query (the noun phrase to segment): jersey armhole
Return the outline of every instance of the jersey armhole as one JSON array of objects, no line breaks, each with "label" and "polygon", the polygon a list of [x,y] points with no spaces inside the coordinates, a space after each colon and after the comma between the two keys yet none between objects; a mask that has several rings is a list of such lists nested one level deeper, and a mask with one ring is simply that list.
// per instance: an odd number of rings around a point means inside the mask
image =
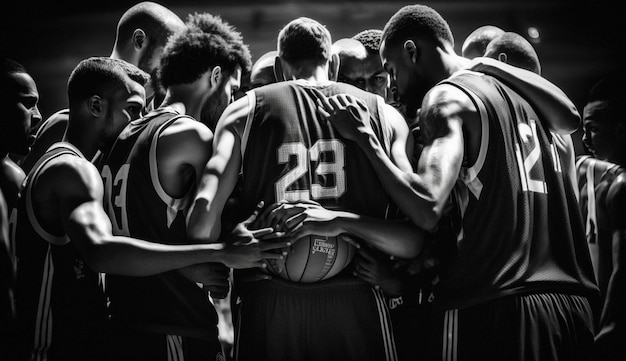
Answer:
[{"label": "jersey armhole", "polygon": [[[160,182],[158,171],[157,152],[158,139],[165,128],[180,118],[191,118],[185,115],[177,115],[160,125],[154,134],[150,142],[150,146],[148,158],[149,164],[150,179],[154,189],[164,203],[169,206],[167,207],[176,211],[184,209],[187,203],[189,196],[187,195],[180,198],[175,198],[171,196],[165,191]],[[188,193],[192,193],[191,189]]]},{"label": "jersey armhole", "polygon": [[393,129],[391,125],[387,121],[385,117],[384,108],[385,103],[383,98],[377,95],[376,98],[377,110],[380,122],[381,132],[381,137],[384,138],[379,140],[383,143],[383,147],[387,154],[387,156],[391,157],[391,144],[393,136]]},{"label": "jersey armhole", "polygon": [[[253,89],[245,94],[248,99],[248,107],[249,109],[244,128],[243,135],[242,133],[240,148],[241,146],[241,155],[242,159],[241,163],[243,168],[243,159],[245,158],[245,154],[248,140],[250,135],[252,123],[253,122],[256,105],[256,95]],[[242,171],[242,169],[239,170]]]},{"label": "jersey armhole", "polygon": [[34,231],[42,238],[51,244],[62,246],[70,242],[69,237],[65,234],[59,236],[52,234],[45,230],[38,220],[32,204],[32,186],[35,179],[43,167],[52,160],[62,155],[76,155],[83,156],[80,152],[76,154],[71,151],[76,149],[73,147],[66,147],[70,149],[63,149],[65,144],[56,143],[50,147],[49,151],[57,151],[57,153],[50,156],[46,159],[42,158],[38,164],[36,164],[28,178],[31,178],[26,182],[25,193],[25,208],[27,215],[27,217]]},{"label": "jersey armhole", "polygon": [[456,87],[465,93],[470,99],[478,111],[481,124],[481,135],[479,152],[476,160],[474,164],[468,167],[462,167],[461,170],[460,178],[468,185],[474,182],[477,178],[484,165],[489,145],[490,128],[488,114],[484,103],[473,91],[463,86],[450,82],[445,82],[445,83]]}]

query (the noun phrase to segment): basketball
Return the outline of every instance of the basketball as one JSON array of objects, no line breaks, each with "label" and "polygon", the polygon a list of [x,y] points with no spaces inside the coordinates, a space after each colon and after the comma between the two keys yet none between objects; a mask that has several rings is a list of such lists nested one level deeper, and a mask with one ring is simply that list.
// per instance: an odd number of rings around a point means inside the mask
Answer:
[{"label": "basketball", "polygon": [[304,283],[309,283],[324,280],[333,277],[345,268],[350,263],[353,258],[355,253],[355,246],[343,240],[339,237],[335,237],[317,236],[313,235],[300,238],[291,248],[290,253],[281,260],[272,260],[268,262],[268,270],[273,274],[290,281]]}]

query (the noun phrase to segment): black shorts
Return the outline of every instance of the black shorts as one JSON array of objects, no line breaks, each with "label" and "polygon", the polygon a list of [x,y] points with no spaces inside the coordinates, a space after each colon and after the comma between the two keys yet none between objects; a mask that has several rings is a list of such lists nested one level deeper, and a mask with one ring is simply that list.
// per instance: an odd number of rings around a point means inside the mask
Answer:
[{"label": "black shorts", "polygon": [[435,346],[428,352],[429,360],[458,361],[469,360],[545,361],[556,360],[578,361],[590,360],[593,348],[593,317],[591,307],[586,297],[573,295],[550,293],[508,296],[463,309],[455,309],[437,313],[434,318],[432,341],[428,344]]},{"label": "black shorts", "polygon": [[139,360],[162,361],[226,361],[225,357],[218,339],[209,340],[182,336],[178,335],[170,335],[154,333],[130,328],[114,327],[115,334],[113,338],[114,341],[112,349],[114,356],[111,360],[120,361],[134,361]]},{"label": "black shorts", "polygon": [[252,282],[240,287],[237,323],[235,327],[235,361],[290,361],[294,360],[303,361],[351,361],[374,361],[397,360],[387,305],[381,292],[373,289],[367,284],[359,280],[334,279],[306,284],[294,283],[276,279]]}]

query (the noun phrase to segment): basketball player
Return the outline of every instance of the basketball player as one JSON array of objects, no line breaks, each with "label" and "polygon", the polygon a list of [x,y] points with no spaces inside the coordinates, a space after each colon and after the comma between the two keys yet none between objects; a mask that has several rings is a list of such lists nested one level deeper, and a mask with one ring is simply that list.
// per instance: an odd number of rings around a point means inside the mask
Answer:
[{"label": "basketball player", "polygon": [[[112,220],[114,233],[149,239],[164,244],[187,243],[185,217],[199,177],[210,155],[213,135],[208,126],[198,121],[204,113],[210,117],[202,121],[215,122],[211,117],[218,116],[230,102],[239,85],[242,71],[250,68],[250,54],[239,33],[218,17],[207,14],[196,14],[189,17],[186,30],[171,37],[162,56],[158,72],[159,81],[166,90],[166,95],[161,107],[132,123],[121,133],[102,166],[102,175],[107,185],[105,196],[108,213]],[[197,266],[143,278],[114,276],[107,277],[111,315],[115,328],[117,357],[134,359],[167,360],[169,354],[189,360],[203,360],[224,357],[217,335],[217,315],[206,291],[197,285],[202,279]],[[248,248],[249,256],[242,252],[239,258],[226,263],[227,267],[241,268],[239,262],[245,264],[262,250],[286,247],[286,242],[250,243]],[[222,280],[228,285],[228,269],[223,266]],[[224,297],[229,289],[217,289]],[[281,258],[282,254],[276,253],[272,258]],[[239,234],[241,238],[252,238],[245,234]]]},{"label": "basketball player", "polygon": [[[384,217],[389,200],[374,177],[362,177],[371,172],[360,152],[347,146],[316,113],[316,102],[319,97],[345,92],[358,95],[379,112],[373,113],[372,120],[383,133],[380,137],[393,135],[392,153],[404,158],[403,168],[410,169],[405,150],[408,130],[401,116],[381,98],[348,85],[329,81],[329,73],[336,77],[336,56],[331,60],[331,38],[327,29],[316,21],[306,18],[298,18],[285,26],[278,35],[278,60],[284,79],[297,79],[269,85],[249,91],[246,96],[229,106],[220,120],[215,134],[214,153],[206,168],[190,213],[188,233],[191,237],[211,240],[219,236],[223,207],[242,170],[241,211],[245,214],[261,199],[267,204],[283,200],[302,201],[296,204],[281,202],[272,206],[272,210],[285,209],[287,213],[296,217],[293,239],[310,234],[333,236],[343,233],[351,233],[396,254],[414,255],[419,251],[420,237],[416,229],[399,222],[387,222],[376,217]],[[320,282],[304,284],[285,281],[277,277],[241,284],[237,274],[235,280],[240,297],[238,322],[235,341],[235,359],[240,360],[380,360],[396,359],[386,307],[379,292],[346,270],[334,277]],[[307,175],[311,169],[321,175],[310,180]],[[365,216],[339,211],[338,207],[348,211],[359,212]],[[288,228],[291,223],[278,222]],[[273,213],[277,220],[283,216]]]},{"label": "basketball player", "polygon": [[8,58],[2,58],[2,71],[0,75],[0,96],[1,108],[4,115],[0,123],[0,251],[0,353],[9,359],[16,357],[14,353],[15,335],[15,309],[14,300],[15,266],[15,245],[10,241],[11,225],[14,221],[14,209],[17,203],[20,186],[26,176],[21,168],[9,157],[9,153],[24,155],[28,153],[30,144],[29,133],[30,126],[40,121],[41,117],[37,105],[39,98],[37,87],[33,79],[22,65]]},{"label": "basketball player", "polygon": [[489,43],[494,39],[504,33],[505,31],[496,26],[490,25],[484,25],[474,30],[465,40],[462,46],[462,56],[469,59],[485,56],[485,51]]},{"label": "basketball player", "polygon": [[[534,106],[535,99],[505,84],[504,80],[483,72],[463,71],[468,60],[454,54],[452,33],[447,23],[435,10],[423,5],[409,5],[400,10],[386,23],[380,56],[399,92],[400,100],[409,103],[421,102],[420,121],[423,127],[425,146],[420,157],[416,173],[400,171],[384,154],[366,119],[367,113],[361,102],[346,96],[330,98],[323,108],[335,126],[343,135],[352,139],[366,152],[387,191],[414,223],[429,231],[436,227],[450,196],[453,201],[450,213],[457,231],[453,237],[436,239],[448,249],[441,257],[446,266],[436,287],[435,302],[440,312],[435,315],[435,333],[430,343],[430,359],[459,360],[585,360],[591,357],[593,327],[591,301],[597,294],[581,221],[575,210],[576,199],[572,189],[559,172],[557,153],[550,140],[549,129],[562,133],[574,131],[580,122],[578,117],[548,119],[554,111]],[[518,69],[499,63],[502,75]],[[570,105],[558,101],[552,107],[568,109]],[[520,69],[536,79],[539,88],[539,76]]]},{"label": "basketball player", "polygon": [[[146,85],[146,95],[147,99],[146,106],[148,110],[158,106],[163,98],[162,92],[155,83],[157,65],[168,37],[184,28],[184,23],[177,15],[162,5],[152,2],[140,2],[127,10],[121,17],[117,25],[116,38],[110,57],[116,59],[123,60],[136,66],[150,75],[152,79]],[[34,164],[51,145],[61,140],[67,128],[69,110],[65,109],[52,115],[42,123],[35,135],[36,139],[28,156],[22,160],[21,165],[25,172],[29,172]]]},{"label": "basketball player", "polygon": [[623,145],[626,138],[626,123],[619,109],[626,99],[626,94],[623,88],[623,76],[615,75],[602,79],[591,89],[584,111],[583,127],[584,131],[583,142],[594,157],[584,156],[578,157],[577,164],[581,196],[580,203],[586,225],[587,240],[602,298],[601,312],[597,320],[597,332],[595,340],[595,360],[619,360],[626,351],[624,340],[626,336],[626,316],[623,305],[626,297],[626,282],[624,278],[624,265],[626,220],[626,152]]},{"label": "basketball player", "polygon": [[0,94],[1,108],[4,114],[0,123],[0,188],[6,200],[9,211],[15,207],[20,186],[25,176],[23,170],[9,157],[9,153],[21,155],[26,155],[30,148],[29,129],[41,120],[41,115],[37,106],[39,95],[37,87],[33,79],[22,65],[8,58],[2,58],[2,71],[0,85]]}]

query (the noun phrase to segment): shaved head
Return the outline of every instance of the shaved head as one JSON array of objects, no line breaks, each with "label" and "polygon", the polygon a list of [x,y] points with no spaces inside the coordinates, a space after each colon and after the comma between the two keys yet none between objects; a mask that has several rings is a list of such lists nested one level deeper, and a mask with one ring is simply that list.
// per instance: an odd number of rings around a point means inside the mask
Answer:
[{"label": "shaved head", "polygon": [[462,46],[462,56],[471,59],[478,57],[483,56],[488,45],[493,39],[504,33],[504,31],[498,27],[490,25],[485,25],[474,30],[465,40]]}]

